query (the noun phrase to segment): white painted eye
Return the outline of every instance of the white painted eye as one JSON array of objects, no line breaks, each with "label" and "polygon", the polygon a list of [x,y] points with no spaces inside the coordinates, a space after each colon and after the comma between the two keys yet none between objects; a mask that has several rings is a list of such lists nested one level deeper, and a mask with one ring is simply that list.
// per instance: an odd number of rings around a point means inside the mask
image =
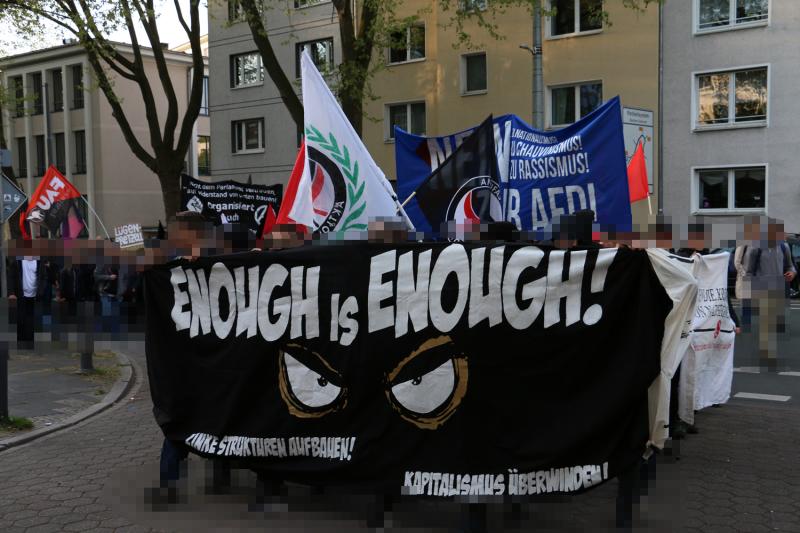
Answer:
[{"label": "white painted eye", "polygon": [[455,368],[453,359],[449,359],[437,368],[421,376],[392,386],[392,394],[398,403],[407,410],[422,415],[430,413],[443,405],[453,393],[455,384]]},{"label": "white painted eye", "polygon": [[334,402],[338,397],[341,391],[341,387],[337,386],[284,351],[283,355],[288,381],[292,393],[299,402],[310,408],[318,408],[326,406]]}]

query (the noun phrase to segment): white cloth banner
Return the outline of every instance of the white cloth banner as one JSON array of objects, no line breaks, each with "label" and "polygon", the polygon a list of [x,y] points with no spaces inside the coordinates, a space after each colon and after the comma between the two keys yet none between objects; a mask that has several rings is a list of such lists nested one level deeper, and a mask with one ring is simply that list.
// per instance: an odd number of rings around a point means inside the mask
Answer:
[{"label": "white cloth banner", "polygon": [[690,339],[683,358],[680,377],[678,414],[681,420],[694,425],[694,411],[713,405],[727,402],[730,396],[733,371],[733,356],[735,333],[733,320],[729,315],[727,277],[730,253],[723,252],[709,255],[694,254],[690,259],[667,254],[676,264],[681,265],[693,276],[697,284],[697,298],[692,321]]},{"label": "white cloth banner", "polygon": [[384,174],[374,161],[348,120],[337,101],[306,51],[301,54],[302,89],[304,109],[305,157],[303,173],[298,186],[297,195],[288,216],[295,221],[322,233],[357,231],[366,232],[368,221],[405,215],[397,202],[396,197]]},{"label": "white cloth banner", "polygon": [[692,316],[695,310],[695,301],[697,293],[697,285],[689,270],[681,262],[676,262],[667,251],[659,249],[648,249],[647,251],[652,265],[662,285],[673,303],[673,308],[666,318],[661,350],[661,373],[649,387],[650,443],[659,449],[663,448],[668,435],[670,392],[671,381],[689,345]]}]

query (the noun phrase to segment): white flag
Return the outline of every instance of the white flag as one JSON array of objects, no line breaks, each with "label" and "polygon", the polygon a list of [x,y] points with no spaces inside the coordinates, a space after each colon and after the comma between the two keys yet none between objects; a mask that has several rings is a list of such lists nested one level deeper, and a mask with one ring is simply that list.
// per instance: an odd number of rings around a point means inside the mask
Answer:
[{"label": "white flag", "polygon": [[[301,56],[302,89],[304,109],[305,155],[303,172],[298,184],[297,193],[289,214],[291,219],[321,233],[361,230],[366,232],[368,221],[381,217],[397,217],[399,204],[383,172],[379,168],[354,130],[308,54],[305,50]],[[400,215],[407,219],[401,208]]]}]

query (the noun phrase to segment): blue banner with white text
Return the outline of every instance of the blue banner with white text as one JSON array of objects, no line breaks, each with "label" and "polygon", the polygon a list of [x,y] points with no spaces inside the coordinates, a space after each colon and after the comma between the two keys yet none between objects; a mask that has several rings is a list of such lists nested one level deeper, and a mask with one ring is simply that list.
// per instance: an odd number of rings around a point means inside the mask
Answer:
[{"label": "blue banner with white text", "polygon": [[[547,228],[556,217],[587,209],[595,211],[597,224],[603,229],[631,230],[631,218],[620,99],[616,97],[573,124],[562,129],[550,131],[535,130],[515,115],[505,115],[494,118],[495,144],[502,191],[504,218],[524,230],[539,230]],[[473,129],[442,137],[416,136],[395,127],[395,142],[398,196],[402,202],[467,138]],[[413,198],[406,206],[406,211],[418,230],[428,232],[432,230]]]}]

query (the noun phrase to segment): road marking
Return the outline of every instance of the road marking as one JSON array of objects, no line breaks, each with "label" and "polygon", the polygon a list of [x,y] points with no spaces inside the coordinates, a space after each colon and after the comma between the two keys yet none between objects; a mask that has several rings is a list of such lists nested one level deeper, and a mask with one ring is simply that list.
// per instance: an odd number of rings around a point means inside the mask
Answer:
[{"label": "road marking", "polygon": [[800,372],[792,371],[786,371],[784,372],[779,372],[779,375],[790,376],[800,377]]},{"label": "road marking", "polygon": [[760,367],[737,367],[732,370],[735,372],[740,373],[759,374],[760,372]]},{"label": "road marking", "polygon": [[754,393],[742,392],[734,394],[734,398],[745,399],[751,399],[772,401],[785,402],[792,398],[789,396],[775,395]]}]

